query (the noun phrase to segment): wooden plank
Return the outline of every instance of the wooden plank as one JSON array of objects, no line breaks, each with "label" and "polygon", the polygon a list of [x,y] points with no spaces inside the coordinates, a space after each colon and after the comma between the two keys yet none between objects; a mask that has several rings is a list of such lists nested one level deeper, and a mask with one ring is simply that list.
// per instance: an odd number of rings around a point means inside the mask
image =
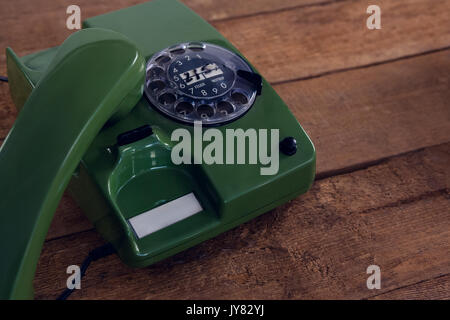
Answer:
[{"label": "wooden plank", "polygon": [[[12,47],[19,56],[29,54],[47,48],[59,45],[74,31],[67,30],[65,23],[67,6],[73,3],[69,0],[58,1],[36,0],[31,6],[28,0],[18,0],[3,4],[0,18],[8,27],[7,32],[0,33],[0,47]],[[315,4],[330,1],[326,0],[291,0],[274,2],[269,0],[259,0],[247,1],[243,4],[240,0],[214,1],[206,1],[189,0],[185,3],[205,18],[215,17],[228,18],[240,15],[253,14],[260,11],[275,10],[302,5]],[[82,19],[134,5],[146,1],[138,0],[103,0],[97,1],[81,0],[76,3],[82,8]],[[0,82],[0,140],[3,140],[16,117],[16,113],[10,97],[7,84]],[[0,57],[0,75],[6,75],[6,58],[3,53]],[[25,25],[16,21],[28,21]],[[237,2],[241,3],[238,7]]]},{"label": "wooden plank", "polygon": [[[276,86],[275,88],[291,108],[297,118],[311,136],[317,151],[317,173],[319,177],[327,176],[354,168],[364,166],[384,158],[448,141],[450,134],[450,110],[449,106],[450,96],[450,50],[442,52],[379,66],[342,73],[305,81],[299,81]],[[90,229],[91,227],[78,208],[72,210],[67,206],[57,212],[48,235],[48,239],[66,234]]]},{"label": "wooden plank", "polygon": [[[256,66],[270,82],[279,82],[323,73],[331,70],[355,67],[449,46],[450,42],[450,26],[448,14],[450,3],[445,0],[434,0],[432,7],[427,0],[392,1],[378,0],[383,12],[383,29],[369,31],[365,26],[367,16],[366,9],[370,1],[349,0],[334,2],[324,2],[328,5],[312,6],[295,6],[291,9],[215,22],[214,26],[234,43]],[[8,32],[2,39],[2,44],[11,46],[21,55],[60,44],[72,31],[66,30],[65,25],[67,0],[56,3],[40,0],[41,6],[25,4],[21,5],[22,0],[4,5],[2,21],[9,26]],[[83,16],[91,16],[137,3],[138,1],[124,2],[123,0],[91,2],[84,0],[78,4],[83,8]],[[276,3],[272,10],[291,7],[285,2],[262,0],[262,2],[249,1],[244,7],[259,8],[260,3],[264,9],[270,4]],[[4,56],[0,57],[0,72],[5,72]],[[34,27],[24,30],[24,24],[16,24],[19,19]],[[217,10],[222,10],[226,5],[218,5]],[[199,2],[190,3],[194,9]],[[197,8],[202,15],[202,6]],[[45,20],[42,13],[45,12]],[[41,11],[36,10],[37,6]]]},{"label": "wooden plank", "polygon": [[[324,176],[350,168],[368,164],[389,156],[448,141],[450,129],[450,109],[448,108],[450,79],[450,50],[369,68],[352,71],[304,81],[298,81],[274,87],[291,108],[297,118],[308,132],[316,145],[317,153],[317,171],[319,176]],[[49,239],[71,233],[91,229],[91,225],[76,206],[66,197],[56,214],[48,235]],[[16,113],[11,109],[4,119],[10,118],[10,124]],[[0,91],[7,90],[5,85],[0,84]]]},{"label": "wooden plank", "polygon": [[[31,6],[29,0],[15,0],[17,1],[4,3],[0,12],[0,20],[9,27],[0,34],[0,47],[12,47],[20,56],[50,47],[59,45],[68,36],[73,32],[65,27],[66,7],[73,3],[69,0],[58,1],[36,0]],[[205,18],[227,18],[239,15],[252,14],[261,10],[265,11],[269,8],[273,10],[299,5],[322,2],[325,0],[289,0],[281,2],[275,2],[267,0],[259,0],[249,1],[237,6],[237,0],[219,1],[207,1],[187,0],[186,4]],[[82,8],[82,18],[93,16],[134,5],[146,1],[136,0],[132,1],[126,0],[103,0],[97,1],[81,0],[76,3]],[[0,82],[0,140],[4,139],[16,116],[16,112],[9,94],[8,85]],[[6,55],[0,54],[0,75],[6,75]],[[25,25],[16,21],[27,21]]]},{"label": "wooden plank", "polygon": [[393,290],[389,292],[375,296],[369,299],[376,300],[413,300],[417,299],[436,300],[450,300],[450,274],[446,274],[429,280],[422,281],[418,283],[408,286]]},{"label": "wooden plank", "polygon": [[[277,209],[206,242],[148,268],[133,269],[126,266],[114,255],[92,265],[82,283],[82,290],[74,293],[73,298],[154,299],[241,299],[366,298],[435,277],[450,273],[450,218],[448,214],[450,207],[448,164],[450,160],[450,143],[392,158],[369,168],[317,181],[310,192]],[[41,256],[35,281],[36,299],[55,298],[66,283],[66,266],[80,263],[88,251],[103,243],[93,230],[47,242]],[[382,273],[382,289],[375,291],[366,288],[366,268],[373,264],[379,265]]]},{"label": "wooden plank", "polygon": [[184,3],[191,8],[205,19],[212,22],[213,21],[228,19],[238,17],[246,17],[253,15],[264,13],[269,13],[275,11],[286,10],[294,8],[316,5],[322,5],[343,0],[284,0],[280,1],[266,0],[253,0],[249,1],[235,0],[218,1],[216,0],[183,0]]},{"label": "wooden plank", "polygon": [[450,42],[450,0],[434,0],[431,6],[429,0],[416,0],[400,1],[380,0],[375,2],[382,8],[382,30],[370,30],[366,29],[367,8],[373,1],[354,0],[333,3],[323,6],[312,6],[245,18],[213,23],[259,70],[268,81],[274,83],[312,76],[338,69],[346,69],[393,59],[449,46]]},{"label": "wooden plank", "polygon": [[[380,1],[383,11],[384,26],[382,30],[369,31],[364,28],[366,1],[352,1],[348,0],[321,6],[300,7],[285,11],[217,22],[213,24],[238,47],[259,69],[271,83],[307,77],[332,71],[338,69],[355,67],[444,47],[450,44],[450,21],[447,13],[450,8],[450,1],[436,0],[431,7],[427,0],[412,0],[406,5],[400,1]],[[0,16],[9,27],[8,32],[0,38],[0,44],[13,47],[21,55],[60,44],[72,32],[65,28],[65,14],[60,13],[66,6],[67,2],[52,2],[41,0],[41,6],[20,5],[20,2],[11,2],[6,4]],[[7,101],[0,106],[7,109],[7,116],[0,118],[0,138],[4,138],[14,119],[10,98],[6,95],[5,84],[0,84],[0,101]],[[111,2],[81,2],[85,15],[90,16],[125,6],[123,0]],[[0,73],[5,74],[6,70],[5,55],[0,55]],[[24,25],[15,23],[20,18],[34,27],[24,31]],[[36,6],[45,13],[45,20],[41,12],[35,10]],[[261,39],[264,39],[264,50],[261,52]],[[126,3],[130,5],[137,2]]]},{"label": "wooden plank", "polygon": [[[12,2],[2,4],[2,9],[0,17],[4,24],[8,25],[8,29],[0,37],[0,47],[12,47],[20,56],[58,45],[74,31],[68,30],[65,25],[67,17],[66,8],[74,2],[70,0],[51,1],[47,0],[34,0],[32,4],[27,0],[16,0]],[[337,0],[285,0],[281,1],[261,0],[244,1],[238,0],[185,0],[184,3],[205,19],[212,21],[216,20],[256,14],[263,12],[274,11],[332,2]],[[78,0],[76,4],[81,8],[82,19],[95,16],[148,1],[146,0],[99,0],[95,1],[85,0]],[[6,69],[5,56],[0,55],[0,74],[5,74]],[[16,23],[22,21],[27,23]]]},{"label": "wooden plank", "polygon": [[[66,20],[68,16],[66,10],[68,6],[75,3],[69,0],[51,1],[47,0],[35,0],[32,2],[25,0],[16,0],[9,2],[3,2],[0,14],[1,21],[8,26],[0,31],[0,47],[4,48],[11,47],[20,56],[26,55],[41,50],[59,45],[71,34],[77,30],[68,30],[66,26]],[[143,0],[101,0],[95,1],[83,0],[79,0],[75,2],[81,9],[81,19],[102,14],[144,2]],[[4,54],[0,54],[0,74],[6,74],[6,58]]]},{"label": "wooden plank", "polygon": [[[302,7],[280,12],[218,22],[213,24],[232,41],[261,71],[272,82],[284,81],[311,76],[343,68],[351,68],[448,46],[450,42],[450,25],[447,13],[450,8],[450,2],[443,0],[436,0],[432,6],[425,0],[414,0],[405,5],[400,1],[381,2],[385,24],[382,30],[369,31],[364,28],[366,2],[349,0],[321,6]],[[65,17],[60,11],[65,8],[66,2],[51,2],[42,0],[40,10],[45,11],[45,19],[35,7],[14,2],[7,3],[4,8],[2,20],[9,26],[8,32],[0,38],[0,44],[11,46],[21,55],[60,44],[71,32],[65,28]],[[2,82],[0,98],[2,108],[7,108],[7,116],[0,118],[0,138],[4,138],[14,119],[9,98]],[[103,1],[99,2],[80,3],[85,10],[86,17],[125,6],[124,2],[117,0],[111,6]],[[34,27],[24,32],[24,25],[15,23],[19,17]],[[0,73],[5,75],[5,56],[0,55]],[[265,49],[261,51],[261,39],[264,39]]]},{"label": "wooden plank", "polygon": [[450,133],[450,49],[445,51],[368,68],[339,73],[307,81],[298,81],[276,86],[275,88],[310,135],[317,149],[317,167],[319,176],[328,175],[350,168],[367,164],[390,156],[449,141]]}]

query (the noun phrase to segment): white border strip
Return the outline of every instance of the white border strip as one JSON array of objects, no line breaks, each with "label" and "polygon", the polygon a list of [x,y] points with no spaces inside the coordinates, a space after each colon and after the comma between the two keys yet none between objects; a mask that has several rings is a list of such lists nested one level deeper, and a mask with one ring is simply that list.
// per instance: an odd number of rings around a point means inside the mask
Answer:
[{"label": "white border strip", "polygon": [[181,197],[129,219],[128,221],[134,230],[139,239],[189,217],[202,211],[204,211],[198,200],[192,192]]}]

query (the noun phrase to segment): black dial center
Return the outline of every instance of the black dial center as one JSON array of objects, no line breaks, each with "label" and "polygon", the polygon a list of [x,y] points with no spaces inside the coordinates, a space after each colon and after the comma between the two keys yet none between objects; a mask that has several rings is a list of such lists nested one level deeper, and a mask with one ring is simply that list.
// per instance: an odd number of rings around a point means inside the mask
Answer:
[{"label": "black dial center", "polygon": [[193,53],[182,55],[173,60],[168,69],[169,80],[176,85],[177,89],[187,95],[195,98],[208,99],[220,96],[228,92],[232,87],[235,80],[235,73],[218,59],[212,57],[208,57],[205,53]]}]

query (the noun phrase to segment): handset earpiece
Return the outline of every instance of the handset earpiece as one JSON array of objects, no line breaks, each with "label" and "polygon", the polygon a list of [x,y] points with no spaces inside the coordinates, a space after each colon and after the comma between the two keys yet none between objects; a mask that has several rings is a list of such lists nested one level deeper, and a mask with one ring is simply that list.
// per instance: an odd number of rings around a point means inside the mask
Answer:
[{"label": "handset earpiece", "polygon": [[16,121],[0,149],[0,299],[20,299],[31,298],[33,294],[32,283],[41,249],[54,212],[73,172],[92,141],[106,122],[110,119],[116,120],[129,112],[141,97],[145,74],[144,59],[134,44],[121,34],[108,30],[93,28],[88,28],[73,34],[60,46],[57,53],[20,112]]}]

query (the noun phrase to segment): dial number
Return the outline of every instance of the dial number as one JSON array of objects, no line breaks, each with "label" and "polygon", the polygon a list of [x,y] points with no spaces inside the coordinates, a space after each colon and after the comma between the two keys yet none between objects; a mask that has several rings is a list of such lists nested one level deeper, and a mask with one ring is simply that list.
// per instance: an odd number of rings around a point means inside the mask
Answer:
[{"label": "dial number", "polygon": [[169,78],[175,83],[177,88],[183,93],[195,98],[213,98],[221,95],[227,92],[233,83],[235,75],[233,71],[226,66],[222,61],[203,57],[199,54],[191,54],[187,55],[184,55],[173,61],[171,66],[169,68]]}]

